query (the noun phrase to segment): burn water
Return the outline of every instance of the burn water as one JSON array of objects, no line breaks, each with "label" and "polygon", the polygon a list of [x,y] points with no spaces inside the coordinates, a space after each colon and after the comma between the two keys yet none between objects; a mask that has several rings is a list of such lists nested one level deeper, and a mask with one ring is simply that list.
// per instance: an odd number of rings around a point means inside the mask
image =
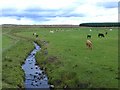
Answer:
[{"label": "burn water", "polygon": [[26,89],[33,88],[47,88],[45,89],[49,90],[50,86],[48,83],[48,78],[46,74],[45,74],[43,70],[41,70],[41,69],[36,63],[36,61],[35,56],[37,52],[41,49],[40,46],[35,43],[33,43],[35,47],[33,51],[29,54],[25,61],[25,62],[22,66],[23,71],[24,69],[25,76],[25,80],[24,84]]}]

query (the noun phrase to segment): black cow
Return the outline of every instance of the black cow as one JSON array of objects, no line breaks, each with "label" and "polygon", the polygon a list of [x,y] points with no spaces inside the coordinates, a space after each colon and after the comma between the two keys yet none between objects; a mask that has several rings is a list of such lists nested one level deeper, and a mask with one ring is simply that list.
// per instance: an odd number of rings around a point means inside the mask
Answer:
[{"label": "black cow", "polygon": [[105,35],[107,35],[107,32],[105,32]]},{"label": "black cow", "polygon": [[105,37],[103,33],[99,33],[98,36],[99,37]]},{"label": "black cow", "polygon": [[38,36],[39,35],[36,35],[36,39]]},{"label": "black cow", "polygon": [[89,34],[88,33],[87,38],[91,38],[91,35]]}]

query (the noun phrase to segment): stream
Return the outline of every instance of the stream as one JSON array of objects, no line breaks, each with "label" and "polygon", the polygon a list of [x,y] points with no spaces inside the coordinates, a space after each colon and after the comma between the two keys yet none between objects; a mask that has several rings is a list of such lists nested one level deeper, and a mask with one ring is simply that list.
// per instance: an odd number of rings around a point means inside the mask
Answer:
[{"label": "stream", "polygon": [[35,48],[29,55],[26,59],[24,64],[22,66],[23,71],[24,69],[25,77],[25,83],[24,81],[25,87],[26,89],[31,88],[45,88],[50,90],[49,87],[50,89],[50,85],[48,83],[48,78],[44,72],[44,71],[40,69],[40,67],[36,65],[36,61],[35,56],[38,50],[39,51],[41,49],[40,46],[38,46],[35,42],[34,44]]}]

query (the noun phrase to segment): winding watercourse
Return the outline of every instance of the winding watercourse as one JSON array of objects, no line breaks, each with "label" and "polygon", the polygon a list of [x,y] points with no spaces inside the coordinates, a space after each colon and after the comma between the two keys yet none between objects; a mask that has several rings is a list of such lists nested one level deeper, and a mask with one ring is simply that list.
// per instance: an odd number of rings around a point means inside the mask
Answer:
[{"label": "winding watercourse", "polygon": [[50,87],[50,85],[48,83],[48,78],[44,72],[43,69],[42,71],[38,65],[36,65],[36,61],[35,56],[37,52],[41,49],[39,45],[38,44],[34,42],[33,45],[34,43],[35,48],[34,49],[29,55],[26,59],[24,64],[22,66],[23,71],[24,69],[25,77],[25,83],[24,81],[25,87],[26,89],[31,88],[45,88],[49,89]]}]

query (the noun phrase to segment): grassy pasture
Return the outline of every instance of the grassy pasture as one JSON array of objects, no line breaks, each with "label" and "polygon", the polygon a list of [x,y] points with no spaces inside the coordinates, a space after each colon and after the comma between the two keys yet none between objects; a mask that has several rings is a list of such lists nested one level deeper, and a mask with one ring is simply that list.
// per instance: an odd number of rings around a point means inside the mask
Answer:
[{"label": "grassy pasture", "polygon": [[[109,29],[103,28],[92,28],[91,32],[89,30],[90,28],[16,28],[7,33],[8,36],[3,35],[3,49],[8,48],[8,44],[12,45],[17,40],[13,39],[14,38],[7,37],[13,35],[11,36],[17,37],[18,42],[14,45],[5,51],[3,53],[3,87],[17,87],[17,84],[23,83],[23,76],[24,74],[20,68],[20,63],[24,61],[24,60],[27,55],[33,48],[32,40],[33,40],[37,39],[33,35],[34,31],[35,32],[39,35],[39,39],[42,41],[46,41],[46,42],[42,47],[42,51],[38,52],[36,56],[37,61],[42,68],[43,66],[49,78],[49,83],[55,85],[56,88],[67,87],[71,87],[92,88],[117,88],[118,86],[118,36],[118,32],[117,28],[113,28],[113,30],[109,32]],[[93,50],[88,50],[85,45],[86,39],[87,41],[86,37],[87,33],[92,35],[91,41],[92,39],[93,45]],[[98,38],[97,36],[99,32],[100,32],[104,33],[107,29],[108,31],[108,35],[104,38]],[[56,31],[53,33],[49,33],[50,29]],[[10,75],[5,75],[7,74],[9,70]],[[48,54],[44,54],[47,50]],[[14,82],[11,81],[11,79],[14,79]],[[20,71],[16,73],[15,70]],[[17,53],[16,50],[20,50]],[[25,49],[26,47],[26,51],[24,51]],[[8,68],[11,67],[12,69]],[[7,60],[6,58],[7,55]]]},{"label": "grassy pasture", "polygon": [[[24,80],[23,76],[24,78],[24,73],[21,67],[22,64],[29,53],[34,47],[32,44],[32,41],[26,40],[28,39],[24,39],[14,36],[13,33],[14,29],[12,28],[7,28],[9,29],[3,28],[2,31],[3,31],[2,36],[2,88],[17,88],[19,86],[24,87]],[[10,29],[12,30],[9,30]]]},{"label": "grassy pasture", "polygon": [[[0,29],[0,67],[2,67],[2,29]],[[2,68],[0,68],[0,89],[2,89]]]}]

